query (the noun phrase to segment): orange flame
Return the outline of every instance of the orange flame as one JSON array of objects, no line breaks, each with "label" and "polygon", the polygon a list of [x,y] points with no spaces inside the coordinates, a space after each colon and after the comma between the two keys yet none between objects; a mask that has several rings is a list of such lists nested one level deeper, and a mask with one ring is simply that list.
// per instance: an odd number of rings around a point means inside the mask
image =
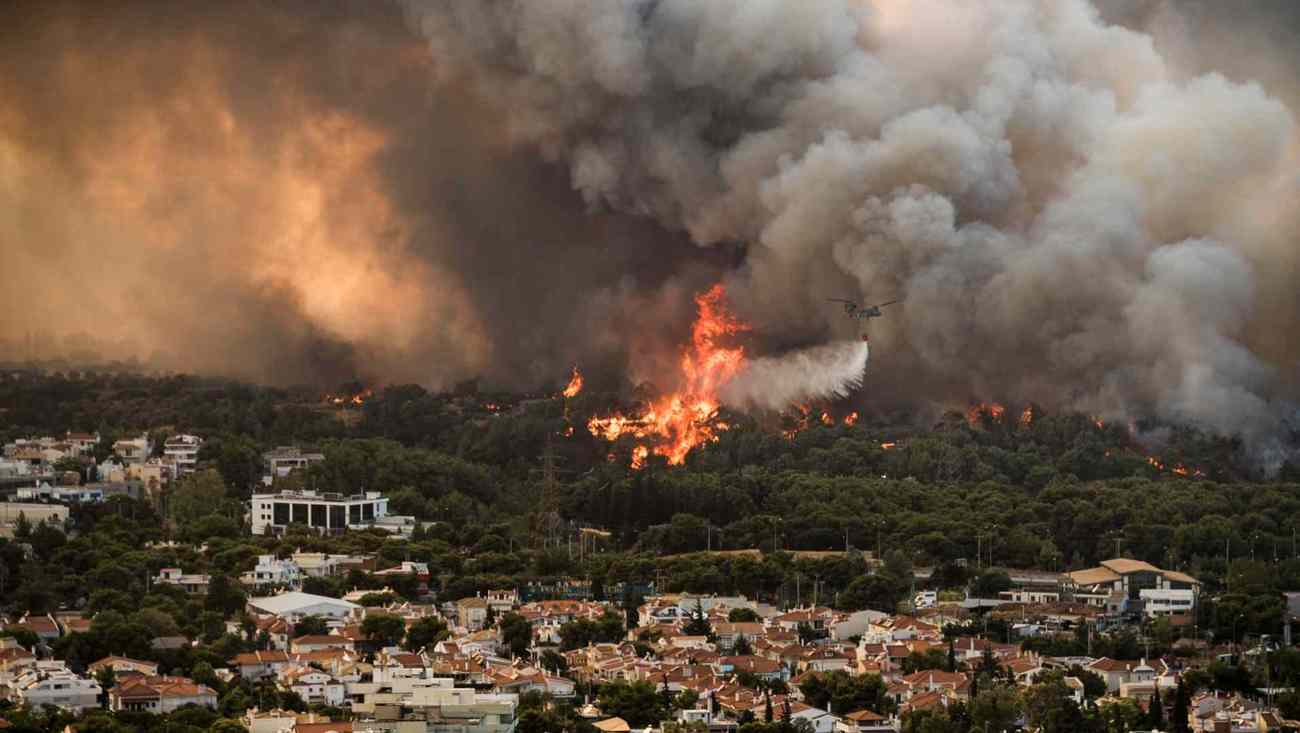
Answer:
[{"label": "orange flame", "polygon": [[681,465],[692,449],[699,445],[717,440],[718,433],[728,428],[715,420],[719,406],[718,391],[738,373],[744,362],[744,348],[722,346],[722,339],[749,329],[726,310],[724,287],[719,284],[696,297],[697,317],[693,327],[691,345],[683,351],[680,362],[681,386],[678,391],[664,396],[653,402],[639,415],[632,417],[617,415],[604,418],[594,417],[588,422],[588,429],[594,435],[612,442],[623,436],[630,436],[640,441],[633,453],[632,468],[640,468],[650,453],[665,457],[670,465]]},{"label": "orange flame", "polygon": [[576,365],[573,369],[571,377],[567,385],[564,389],[562,393],[565,398],[571,398],[580,393],[584,385],[584,379]]},{"label": "orange flame", "polygon": [[858,422],[859,416],[858,412],[855,411],[844,417],[843,424],[847,426],[853,426]]},{"label": "orange flame", "polygon": [[828,426],[832,426],[835,422],[833,417],[828,413],[830,412],[823,411],[820,416],[820,420],[822,424]]},{"label": "orange flame", "polygon": [[1153,456],[1146,456],[1147,463],[1160,472],[1168,471],[1178,476],[1183,477],[1202,478],[1206,475],[1203,470],[1196,468],[1191,468],[1181,463],[1173,465],[1172,467],[1168,466],[1159,459]]},{"label": "orange flame", "polygon": [[1019,420],[1021,427],[1027,427],[1033,422],[1035,415],[1032,405],[1030,405],[1025,407],[1021,413]]},{"label": "orange flame", "polygon": [[351,395],[342,395],[326,394],[324,398],[324,402],[338,406],[363,406],[366,400],[373,396],[373,390],[367,388],[358,393]]},{"label": "orange flame", "polygon": [[894,450],[897,446],[896,442],[885,442],[880,444],[881,450]]},{"label": "orange flame", "polygon": [[970,407],[966,414],[967,422],[973,426],[979,424],[983,416],[987,415],[996,421],[1001,419],[1004,415],[1006,411],[1006,407],[998,403],[979,403]]}]

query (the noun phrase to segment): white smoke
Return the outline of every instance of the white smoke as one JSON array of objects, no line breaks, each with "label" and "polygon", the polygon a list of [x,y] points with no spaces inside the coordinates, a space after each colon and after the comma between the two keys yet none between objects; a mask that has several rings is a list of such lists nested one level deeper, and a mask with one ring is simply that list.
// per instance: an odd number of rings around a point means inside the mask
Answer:
[{"label": "white smoke", "polygon": [[[902,298],[876,335],[891,355],[898,382],[945,385],[953,397],[1007,398],[1075,408],[1101,415],[1151,415],[1241,434],[1258,445],[1274,440],[1283,404],[1296,397],[1300,342],[1277,337],[1300,328],[1300,256],[1292,240],[1300,220],[1295,180],[1296,124],[1290,109],[1260,86],[1213,73],[1189,75],[1166,59],[1151,36],[1105,23],[1089,0],[528,0],[405,0],[413,24],[429,38],[440,75],[472,84],[499,105],[519,144],[570,166],[573,184],[592,205],[637,212],[689,233],[701,245],[740,240],[751,246],[728,290],[763,331],[796,333],[849,326],[822,301],[826,292]],[[738,399],[769,402],[766,381],[756,376]],[[787,372],[770,367],[763,372],[779,382]]]},{"label": "white smoke", "polygon": [[861,385],[869,355],[869,344],[864,340],[831,343],[782,355],[754,359],[721,390],[721,399],[727,406],[742,410],[756,408],[777,411],[796,403],[817,400],[842,398]]}]

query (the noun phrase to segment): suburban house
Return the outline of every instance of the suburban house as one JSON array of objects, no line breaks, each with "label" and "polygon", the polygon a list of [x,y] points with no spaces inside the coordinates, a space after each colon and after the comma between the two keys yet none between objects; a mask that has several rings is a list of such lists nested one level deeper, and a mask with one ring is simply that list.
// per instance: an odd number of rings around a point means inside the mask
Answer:
[{"label": "suburban house", "polygon": [[749,644],[751,649],[756,641],[764,635],[764,624],[757,622],[745,622],[735,623],[725,622],[715,625],[714,630],[720,651],[729,652],[733,650],[738,641],[742,639]]},{"label": "suburban house", "polygon": [[272,555],[259,555],[257,564],[251,571],[244,573],[241,577],[241,582],[246,585],[258,587],[272,586],[277,587],[297,588],[301,587],[303,573],[298,564],[291,559],[279,559]]},{"label": "suburban house", "polygon": [[184,589],[187,593],[197,595],[206,593],[210,582],[210,576],[202,574],[185,574],[181,568],[162,568],[158,576],[153,579],[154,584],[162,584],[175,585]]},{"label": "suburban house", "polygon": [[9,684],[16,702],[27,704],[34,709],[39,709],[44,705],[50,705],[76,713],[99,707],[98,698],[102,691],[100,686],[96,681],[76,675],[59,662],[52,666],[48,661],[37,667],[26,670]]},{"label": "suburban house", "polygon": [[486,599],[479,597],[467,597],[456,602],[457,617],[459,625],[472,632],[482,630],[486,623],[487,614],[489,607],[489,603]]},{"label": "suburban house", "polygon": [[152,676],[126,679],[109,690],[109,708],[115,711],[139,711],[161,714],[169,713],[187,705],[194,705],[215,708],[217,703],[217,695],[212,689],[183,677]]},{"label": "suburban house", "polygon": [[108,656],[89,665],[88,672],[93,675],[104,669],[111,669],[116,676],[140,675],[149,676],[154,676],[158,674],[158,664],[153,662],[137,660],[119,656]]},{"label": "suburban house", "polygon": [[164,455],[174,463],[178,477],[193,473],[196,467],[198,454],[203,444],[203,439],[194,435],[178,434],[167,438],[164,442]]}]

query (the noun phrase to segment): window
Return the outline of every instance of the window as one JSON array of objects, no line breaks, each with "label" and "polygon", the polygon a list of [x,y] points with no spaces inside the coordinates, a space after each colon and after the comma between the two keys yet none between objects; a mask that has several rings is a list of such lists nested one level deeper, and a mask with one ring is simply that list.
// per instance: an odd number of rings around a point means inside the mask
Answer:
[{"label": "window", "polygon": [[345,526],[347,523],[346,519],[347,509],[344,505],[339,504],[329,506],[329,522],[331,527],[338,528]]},{"label": "window", "polygon": [[327,507],[323,505],[311,505],[311,526],[316,527],[323,528],[327,526],[326,522],[327,516]]},{"label": "window", "polygon": [[290,505],[286,503],[275,503],[273,511],[274,519],[274,524],[279,525],[286,525],[290,524]]},{"label": "window", "polygon": [[309,522],[309,505],[304,503],[296,503],[292,505],[293,507],[293,523],[308,524]]},{"label": "window", "polygon": [[359,524],[362,520],[362,515],[361,506],[358,504],[353,504],[349,506],[349,524]]},{"label": "window", "polygon": [[368,521],[375,519],[375,505],[371,502],[362,503],[362,508],[363,520]]}]

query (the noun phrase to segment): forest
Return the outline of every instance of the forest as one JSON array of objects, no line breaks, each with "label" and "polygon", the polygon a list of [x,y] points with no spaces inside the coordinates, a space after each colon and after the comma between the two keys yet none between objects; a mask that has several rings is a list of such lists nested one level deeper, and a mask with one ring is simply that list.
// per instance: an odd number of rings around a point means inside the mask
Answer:
[{"label": "forest", "polygon": [[[316,446],[327,460],[277,483],[277,488],[312,488],[323,491],[384,490],[394,513],[414,515],[422,525],[412,543],[364,540],[382,552],[432,563],[452,598],[505,583],[568,576],[591,578],[594,588],[655,582],[663,590],[746,593],[789,603],[831,599],[846,607],[890,607],[912,588],[912,568],[931,568],[929,585],[959,589],[994,568],[1078,569],[1119,554],[1191,573],[1230,603],[1252,607],[1260,626],[1275,629],[1277,591],[1300,589],[1296,536],[1300,491],[1292,465],[1268,479],[1253,469],[1239,440],[1171,426],[1110,424],[1079,414],[1053,414],[1040,407],[873,415],[866,411],[858,422],[805,420],[791,431],[791,416],[724,415],[731,428],[674,467],[653,456],[640,471],[629,468],[630,444],[609,444],[585,430],[586,418],[630,401],[628,395],[591,390],[565,401],[552,385],[528,395],[481,392],[472,383],[443,394],[406,384],[369,391],[361,384],[345,384],[328,394],[308,388],[274,389],[214,379],[76,373],[0,380],[1,438],[98,430],[104,458],[116,437],[150,431],[156,443],[172,432],[196,433],[207,439],[200,457],[210,470],[184,481],[170,493],[167,522],[138,520],[155,509],[118,502],[115,517],[101,517],[106,508],[78,512],[76,531],[66,547],[42,549],[49,561],[28,584],[23,562],[8,552],[8,601],[33,608],[69,602],[96,567],[73,548],[90,537],[97,522],[135,516],[129,547],[140,548],[144,536],[209,543],[206,557],[123,551],[120,574],[89,587],[128,590],[165,563],[231,574],[247,569],[257,553],[362,542],[294,533],[282,538],[248,538],[240,526],[241,502],[260,484],[262,451],[277,445]],[[579,556],[573,529],[595,527],[610,533]],[[548,511],[559,512],[561,527],[545,547],[540,519]],[[340,406],[330,395],[363,395]],[[1206,624],[1214,624],[1214,604],[1205,604]],[[865,578],[869,565],[890,571]],[[549,450],[554,471],[542,470]]]}]

